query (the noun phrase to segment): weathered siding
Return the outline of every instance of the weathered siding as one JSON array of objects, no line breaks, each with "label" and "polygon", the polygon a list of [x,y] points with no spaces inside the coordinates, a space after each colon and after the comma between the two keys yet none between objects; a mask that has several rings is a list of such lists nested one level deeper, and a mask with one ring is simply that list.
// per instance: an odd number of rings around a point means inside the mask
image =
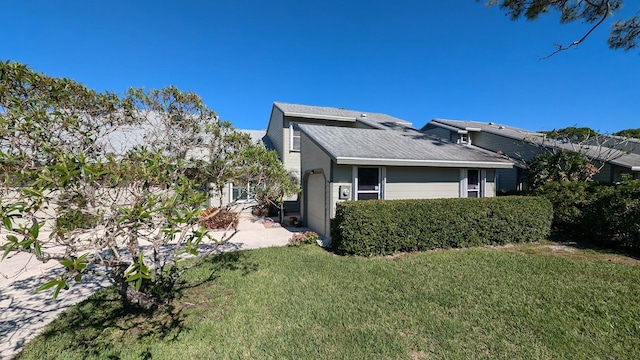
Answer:
[{"label": "weathered siding", "polygon": [[283,128],[284,118],[283,114],[281,110],[274,106],[272,109],[272,111],[268,126],[267,132],[267,136],[270,140],[274,146],[281,160],[283,160]]},{"label": "weathered siding", "polygon": [[429,168],[387,167],[386,172],[387,177],[386,181],[385,198],[389,200],[398,199],[448,198],[454,198],[459,197],[459,169],[453,168]]},{"label": "weathered siding", "polygon": [[522,140],[518,140],[485,132],[470,132],[471,141],[472,145],[494,152],[502,151],[503,154],[515,159],[522,159],[528,161],[540,153],[540,147],[526,143]]},{"label": "weathered siding", "polygon": [[496,169],[496,191],[503,190],[517,190],[519,185],[518,174],[518,168],[513,167],[515,168],[511,169]]},{"label": "weathered siding", "polygon": [[[432,135],[436,136],[442,139],[449,140],[449,142],[452,138],[452,133],[450,130],[442,128],[443,127],[432,125],[426,125],[421,131],[426,133]],[[457,134],[455,134],[456,136],[457,138]]]}]

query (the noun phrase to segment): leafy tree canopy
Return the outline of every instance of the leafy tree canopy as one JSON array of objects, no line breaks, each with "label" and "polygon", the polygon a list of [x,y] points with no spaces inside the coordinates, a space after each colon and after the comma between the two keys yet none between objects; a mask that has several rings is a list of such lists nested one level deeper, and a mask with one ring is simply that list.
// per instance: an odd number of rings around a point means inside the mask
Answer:
[{"label": "leafy tree canopy", "polygon": [[543,153],[535,157],[529,164],[527,178],[527,182],[530,188],[535,189],[549,182],[584,181],[591,180],[594,175],[599,171],[590,161],[586,156],[575,152],[567,151],[558,151],[554,152]]},{"label": "leafy tree canopy", "polygon": [[616,132],[611,135],[626,137],[629,138],[633,138],[640,139],[640,128],[635,128],[637,129],[627,129]]},{"label": "leafy tree canopy", "polygon": [[[63,266],[55,276],[44,275],[38,290],[53,289],[54,298],[73,283],[82,283],[87,273],[110,278],[119,289],[123,302],[147,308],[155,307],[171,295],[182,274],[216,252],[233,233],[214,238],[203,227],[198,216],[207,197],[200,189],[202,183],[252,182],[259,187],[272,190],[272,199],[296,192],[297,188],[275,154],[233,128],[228,122],[220,121],[214,111],[207,108],[197,94],[180,91],[172,86],[157,90],[132,89],[122,96],[111,93],[98,93],[72,80],[51,77],[33,71],[23,64],[0,60],[0,224],[2,260],[12,253],[27,253],[39,261],[57,261]],[[190,265],[177,264],[186,256],[196,257]]]},{"label": "leafy tree canopy", "polygon": [[[614,14],[622,8],[624,1],[620,0],[486,0],[486,6],[498,6],[513,20],[524,18],[532,21],[538,19],[540,15],[554,11],[560,12],[560,23],[567,23],[577,21],[593,25],[580,37],[567,45],[556,44],[556,50],[550,54],[547,58],[559,52],[578,45],[584,41],[595,29],[614,16]],[[628,19],[618,20],[613,23],[608,40],[608,46],[612,49],[621,49],[626,51],[638,48],[638,39],[640,35],[640,13]],[[475,0],[479,2],[485,0]]]},{"label": "leafy tree canopy", "polygon": [[540,133],[546,134],[549,139],[554,140],[565,143],[581,143],[600,134],[596,131],[587,127],[579,127],[573,126],[560,129],[556,129],[549,131],[540,131]]}]

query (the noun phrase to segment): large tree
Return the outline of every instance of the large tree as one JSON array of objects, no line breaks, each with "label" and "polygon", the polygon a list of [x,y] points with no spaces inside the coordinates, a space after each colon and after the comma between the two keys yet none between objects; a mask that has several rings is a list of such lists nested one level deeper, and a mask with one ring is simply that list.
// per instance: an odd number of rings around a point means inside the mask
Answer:
[{"label": "large tree", "polygon": [[[560,13],[560,23],[579,21],[590,25],[585,32],[574,40],[566,44],[557,43],[555,50],[546,57],[548,57],[578,45],[586,40],[592,32],[614,16],[623,6],[623,0],[475,0],[485,2],[489,6],[497,5],[513,20],[524,18],[528,20],[537,20],[540,15],[554,11]],[[637,48],[640,35],[640,12],[636,15],[627,19],[620,19],[613,22],[608,41],[609,47],[613,49],[622,49],[626,51]]]},{"label": "large tree", "polygon": [[[238,161],[227,156],[221,161],[233,161],[233,174],[214,174],[201,170],[212,168],[212,159],[221,160],[214,152],[234,146],[222,133],[235,133],[230,124],[220,121],[214,112],[206,107],[197,95],[171,87],[149,91],[134,88],[122,97],[111,93],[97,93],[72,80],[55,78],[34,72],[23,64],[0,61],[0,244],[4,250],[2,258],[14,252],[28,253],[40,261],[59,261],[63,268],[55,277],[47,279],[39,289],[53,289],[54,296],[74,282],[80,282],[88,271],[111,278],[125,302],[149,308],[160,304],[186,270],[202,261],[235,233],[231,230],[220,238],[212,238],[197,219],[206,197],[199,184],[209,176],[216,175],[214,182],[231,181],[254,169],[237,167]],[[197,258],[189,265],[177,264],[186,256]],[[278,172],[283,164],[273,163]],[[249,142],[242,151],[256,145]]]}]

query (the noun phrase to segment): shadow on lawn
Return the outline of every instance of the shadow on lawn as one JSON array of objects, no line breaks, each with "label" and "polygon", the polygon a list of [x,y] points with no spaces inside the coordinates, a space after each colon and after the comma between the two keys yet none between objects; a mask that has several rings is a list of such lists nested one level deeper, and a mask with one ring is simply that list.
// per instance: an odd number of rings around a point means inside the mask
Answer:
[{"label": "shadow on lawn", "polygon": [[593,241],[577,240],[560,233],[550,235],[549,240],[558,243],[558,244],[582,250],[588,250],[606,254],[624,256],[640,261],[640,249],[636,248],[631,248],[622,244],[614,243],[610,241],[600,241],[602,242]]},{"label": "shadow on lawn", "polygon": [[[116,359],[120,357],[120,349],[113,349],[113,343],[131,344],[143,340],[154,340],[166,342],[175,341],[180,333],[187,328],[185,321],[192,310],[200,307],[223,306],[224,299],[217,297],[218,292],[210,290],[215,286],[214,281],[222,276],[222,271],[239,271],[246,275],[258,269],[257,263],[251,261],[241,252],[220,253],[206,260],[193,271],[197,272],[189,277],[190,281],[183,281],[176,285],[168,303],[155,310],[147,310],[124,306],[115,287],[104,288],[60,315],[35,341],[61,341],[67,343],[65,348],[86,357],[93,356]],[[148,349],[139,354],[126,354],[139,358],[152,358]],[[20,359],[22,355],[18,354],[15,359]]]}]

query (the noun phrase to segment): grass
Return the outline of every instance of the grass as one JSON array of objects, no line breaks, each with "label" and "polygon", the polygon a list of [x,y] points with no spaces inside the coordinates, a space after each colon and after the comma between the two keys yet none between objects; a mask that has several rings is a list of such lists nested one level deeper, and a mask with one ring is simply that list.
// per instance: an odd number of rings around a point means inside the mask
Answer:
[{"label": "grass", "polygon": [[375,358],[396,359],[466,359],[470,358],[547,359],[601,359],[640,358],[640,266],[637,260],[619,255],[542,243],[490,248],[440,251],[374,258],[339,257],[315,247],[262,249],[219,256],[188,274],[187,283],[171,306],[158,313],[127,313],[120,306],[112,289],[104,291],[68,311],[26,346],[19,359],[74,359],[95,358],[128,359],[298,358],[355,359]]}]

